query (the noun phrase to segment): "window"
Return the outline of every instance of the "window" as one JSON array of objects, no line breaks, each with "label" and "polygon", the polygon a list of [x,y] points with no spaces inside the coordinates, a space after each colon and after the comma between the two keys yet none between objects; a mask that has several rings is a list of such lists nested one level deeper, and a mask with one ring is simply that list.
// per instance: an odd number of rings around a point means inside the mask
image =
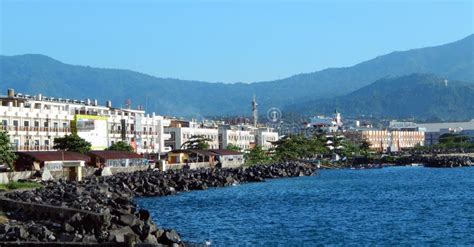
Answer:
[{"label": "window", "polygon": [[29,127],[29,121],[24,121],[24,127]]},{"label": "window", "polygon": [[18,127],[19,123],[18,124],[18,120],[13,120],[13,125],[16,127]]},{"label": "window", "polygon": [[34,143],[35,146],[39,146],[40,145],[40,141],[39,140],[35,140]]},{"label": "window", "polygon": [[44,122],[44,127],[47,128],[49,127],[49,123],[48,122]]},{"label": "window", "polygon": [[49,140],[44,140],[44,144],[45,146],[49,146]]},{"label": "window", "polygon": [[58,122],[54,122],[53,125],[54,128],[58,128],[59,124],[58,126]]},{"label": "window", "polygon": [[39,125],[39,121],[34,121],[34,127],[38,128],[40,124]]},{"label": "window", "polygon": [[7,126],[8,124],[8,120],[2,120],[2,124],[3,126]]},{"label": "window", "polygon": [[63,128],[67,128],[67,123],[63,123]]}]

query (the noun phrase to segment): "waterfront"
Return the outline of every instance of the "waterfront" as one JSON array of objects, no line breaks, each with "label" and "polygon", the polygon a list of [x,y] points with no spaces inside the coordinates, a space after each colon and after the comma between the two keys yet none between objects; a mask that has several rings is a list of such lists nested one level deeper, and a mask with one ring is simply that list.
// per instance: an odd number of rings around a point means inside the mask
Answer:
[{"label": "waterfront", "polygon": [[186,193],[175,196],[155,198],[140,198],[136,200],[141,207],[149,210],[155,223],[162,227],[176,228],[185,241],[200,242],[209,239],[217,246],[240,245],[297,245],[328,244],[380,244],[384,245],[407,244],[465,245],[474,243],[474,193],[470,188],[474,182],[474,168],[438,169],[418,167],[394,167],[381,169],[363,170],[323,170],[319,176],[269,180],[264,183],[247,184],[231,187]]}]

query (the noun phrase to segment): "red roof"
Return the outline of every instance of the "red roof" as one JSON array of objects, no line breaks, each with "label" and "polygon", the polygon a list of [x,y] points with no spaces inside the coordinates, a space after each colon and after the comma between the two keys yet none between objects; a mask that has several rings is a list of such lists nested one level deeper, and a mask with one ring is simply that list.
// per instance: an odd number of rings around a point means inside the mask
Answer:
[{"label": "red roof", "polygon": [[105,160],[114,159],[143,159],[143,156],[133,152],[123,151],[91,151],[87,154],[90,155],[96,156]]},{"label": "red roof", "polygon": [[87,162],[91,161],[89,157],[80,153],[65,151],[34,151],[30,152],[16,152],[16,155],[29,157],[35,160],[40,162],[47,161],[60,161],[64,160],[71,161],[82,160],[86,162]]}]

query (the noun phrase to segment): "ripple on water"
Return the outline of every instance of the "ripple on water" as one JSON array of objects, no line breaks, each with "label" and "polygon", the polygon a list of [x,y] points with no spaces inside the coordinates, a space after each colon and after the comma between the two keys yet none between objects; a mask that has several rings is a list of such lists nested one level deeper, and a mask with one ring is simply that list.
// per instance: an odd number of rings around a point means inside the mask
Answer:
[{"label": "ripple on water", "polygon": [[242,245],[311,245],[315,243],[328,244],[420,244],[465,245],[474,243],[474,168],[436,169],[417,167],[397,167],[371,170],[323,170],[319,176],[271,180],[264,183],[256,183],[180,194],[176,196],[156,198],[140,198],[136,200],[140,206],[149,210],[156,223],[161,226],[177,229],[185,240],[195,242],[203,242],[208,238],[217,246]]}]

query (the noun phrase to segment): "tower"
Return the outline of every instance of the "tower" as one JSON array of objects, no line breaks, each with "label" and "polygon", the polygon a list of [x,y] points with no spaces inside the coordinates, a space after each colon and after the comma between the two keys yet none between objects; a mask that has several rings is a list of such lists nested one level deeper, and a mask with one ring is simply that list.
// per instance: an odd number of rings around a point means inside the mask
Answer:
[{"label": "tower", "polygon": [[253,96],[252,107],[253,123],[254,127],[257,127],[258,121],[258,112],[257,107],[258,105],[256,101],[256,97],[255,95]]},{"label": "tower", "polygon": [[337,108],[334,112],[334,121],[335,121],[337,126],[341,126],[342,124],[341,115],[337,110]]}]

